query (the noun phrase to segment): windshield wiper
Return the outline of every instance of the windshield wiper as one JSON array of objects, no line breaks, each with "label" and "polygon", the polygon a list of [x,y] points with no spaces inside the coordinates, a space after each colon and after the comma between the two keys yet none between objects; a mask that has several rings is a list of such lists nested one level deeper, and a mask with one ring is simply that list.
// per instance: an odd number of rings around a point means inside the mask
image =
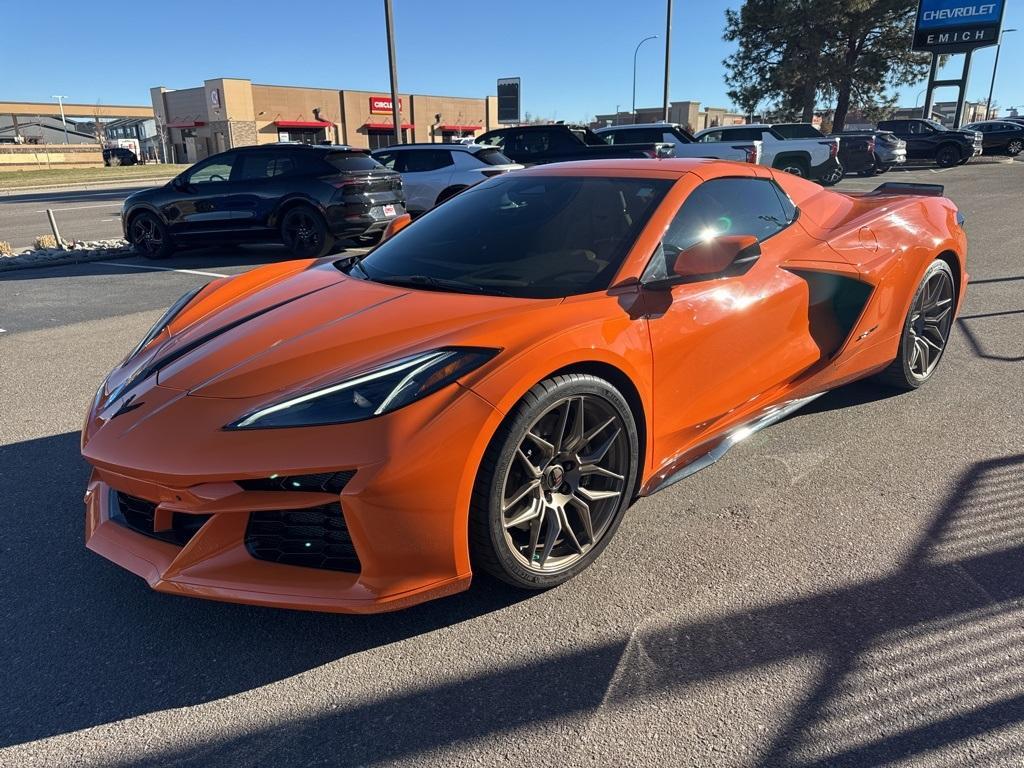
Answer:
[{"label": "windshield wiper", "polygon": [[369,279],[382,283],[399,286],[425,287],[443,290],[448,289],[459,292],[492,293],[503,295],[510,295],[500,289],[491,289],[474,283],[458,280],[418,274],[412,275],[394,275],[383,277],[374,277]]}]

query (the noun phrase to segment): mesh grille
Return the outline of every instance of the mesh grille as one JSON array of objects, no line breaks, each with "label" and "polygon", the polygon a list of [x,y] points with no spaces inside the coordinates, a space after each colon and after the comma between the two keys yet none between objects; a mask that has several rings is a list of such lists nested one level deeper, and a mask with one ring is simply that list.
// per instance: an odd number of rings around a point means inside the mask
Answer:
[{"label": "mesh grille", "polygon": [[315,474],[292,476],[279,476],[249,480],[236,481],[243,489],[253,491],[305,491],[322,492],[339,494],[354,475],[355,471],[341,471]]},{"label": "mesh grille", "polygon": [[246,545],[250,553],[257,559],[291,565],[348,572],[360,572],[360,564],[343,516],[340,504],[335,503],[313,508],[250,513],[246,533]]}]

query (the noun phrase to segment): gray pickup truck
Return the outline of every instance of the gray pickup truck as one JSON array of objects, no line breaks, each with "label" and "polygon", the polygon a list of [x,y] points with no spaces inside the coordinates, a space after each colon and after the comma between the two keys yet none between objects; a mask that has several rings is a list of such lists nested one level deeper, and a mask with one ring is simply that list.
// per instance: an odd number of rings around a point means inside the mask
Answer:
[{"label": "gray pickup truck", "polygon": [[651,142],[620,144],[611,144],[587,127],[567,124],[549,124],[512,127],[492,130],[476,138],[477,143],[498,147],[504,155],[514,162],[526,165],[592,159],[627,158],[651,158],[673,156],[675,145],[665,142]]}]

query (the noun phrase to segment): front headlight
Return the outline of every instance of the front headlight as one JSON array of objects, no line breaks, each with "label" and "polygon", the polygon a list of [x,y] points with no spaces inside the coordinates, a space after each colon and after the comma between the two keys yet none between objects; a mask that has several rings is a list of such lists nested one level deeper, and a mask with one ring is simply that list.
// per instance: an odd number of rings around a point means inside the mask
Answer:
[{"label": "front headlight", "polygon": [[186,293],[176,301],[152,327],[144,337],[125,359],[129,359],[133,357],[144,348],[171,323],[174,319],[192,300],[206,286],[204,285]]},{"label": "front headlight", "polygon": [[494,357],[499,349],[464,348],[443,348],[412,355],[352,377],[340,383],[306,393],[260,409],[228,425],[226,429],[251,429],[329,425],[363,420],[395,411],[452,383]]}]

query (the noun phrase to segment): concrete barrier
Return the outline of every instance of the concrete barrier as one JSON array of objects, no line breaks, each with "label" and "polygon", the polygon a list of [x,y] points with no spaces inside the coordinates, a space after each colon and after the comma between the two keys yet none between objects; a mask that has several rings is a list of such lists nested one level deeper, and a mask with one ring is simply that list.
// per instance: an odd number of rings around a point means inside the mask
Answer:
[{"label": "concrete barrier", "polygon": [[53,144],[49,145],[35,144],[0,144],[0,172],[27,170],[40,170],[54,168],[85,168],[100,167],[104,165],[101,144]]}]

